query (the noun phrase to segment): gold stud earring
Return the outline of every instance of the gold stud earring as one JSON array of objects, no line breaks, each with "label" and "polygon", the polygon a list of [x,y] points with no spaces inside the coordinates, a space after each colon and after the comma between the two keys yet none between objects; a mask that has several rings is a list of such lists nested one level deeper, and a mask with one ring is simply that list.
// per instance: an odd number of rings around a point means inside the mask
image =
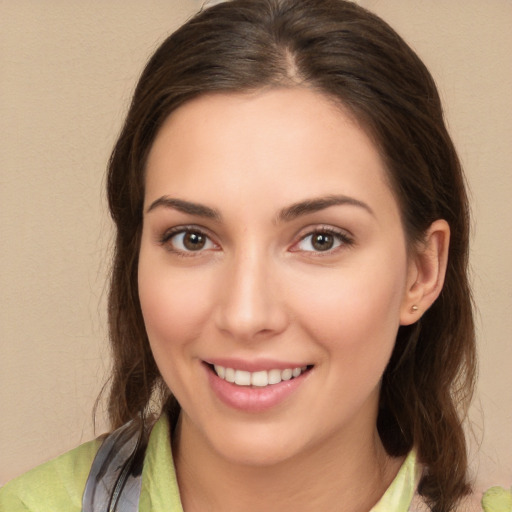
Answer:
[{"label": "gold stud earring", "polygon": [[412,311],[413,312],[419,311],[417,310],[419,309],[417,305],[412,305],[411,309]]}]

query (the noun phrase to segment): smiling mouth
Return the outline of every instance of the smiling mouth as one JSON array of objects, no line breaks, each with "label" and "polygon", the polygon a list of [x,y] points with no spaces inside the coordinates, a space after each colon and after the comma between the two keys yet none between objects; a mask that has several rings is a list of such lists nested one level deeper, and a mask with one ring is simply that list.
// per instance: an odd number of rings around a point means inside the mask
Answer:
[{"label": "smiling mouth", "polygon": [[283,381],[288,381],[298,377],[312,368],[312,366],[307,366],[283,369],[272,369],[266,372],[265,370],[253,372],[224,367],[219,365],[208,365],[216,374],[220,378],[235,385],[245,387],[257,387],[261,388],[281,383]]}]

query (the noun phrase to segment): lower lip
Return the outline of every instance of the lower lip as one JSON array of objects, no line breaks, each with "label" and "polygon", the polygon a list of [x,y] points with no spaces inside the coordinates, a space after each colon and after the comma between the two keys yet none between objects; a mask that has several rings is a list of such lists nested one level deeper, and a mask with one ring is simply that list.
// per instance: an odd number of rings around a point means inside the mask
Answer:
[{"label": "lower lip", "polygon": [[263,412],[278,406],[289,398],[301,385],[309,372],[303,373],[299,376],[292,379],[264,387],[258,387],[240,386],[226,381],[218,377],[216,373],[207,366],[207,371],[210,385],[217,397],[226,405],[232,408],[247,412]]}]

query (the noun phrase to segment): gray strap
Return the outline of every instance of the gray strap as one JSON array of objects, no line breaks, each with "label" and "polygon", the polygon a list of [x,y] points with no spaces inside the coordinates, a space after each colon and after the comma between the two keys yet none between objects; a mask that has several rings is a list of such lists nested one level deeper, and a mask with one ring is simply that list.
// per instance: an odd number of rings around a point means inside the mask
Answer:
[{"label": "gray strap", "polygon": [[107,436],[97,453],[93,462],[85,488],[82,503],[82,512],[137,512],[142,481],[142,469],[147,440],[141,420],[132,420]]}]

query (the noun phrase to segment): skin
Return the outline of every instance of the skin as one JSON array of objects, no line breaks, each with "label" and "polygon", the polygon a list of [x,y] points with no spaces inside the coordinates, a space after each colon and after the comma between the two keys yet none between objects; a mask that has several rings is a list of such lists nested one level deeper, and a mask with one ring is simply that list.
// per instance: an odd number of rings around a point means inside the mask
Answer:
[{"label": "skin", "polygon": [[[449,230],[444,220],[433,223],[421,248],[408,248],[397,205],[379,154],[367,135],[343,109],[321,94],[304,88],[264,90],[256,93],[205,95],[178,108],[163,125],[152,147],[147,164],[144,219],[139,264],[139,294],[151,348],[163,378],[183,408],[173,442],[174,456],[185,511],[280,510],[328,510],[367,511],[376,503],[395,476],[402,461],[388,457],[375,430],[381,378],[392,351],[399,325],[415,322],[439,294],[444,276]],[[212,389],[205,363],[217,358],[234,358],[244,361],[278,361],[310,366],[299,387],[275,406],[257,413],[227,406]],[[183,229],[201,232],[206,238],[201,250],[189,250],[183,243]],[[321,251],[311,241],[319,234],[331,235],[332,247]],[[306,201],[317,201],[314,208],[292,207]],[[316,200],[335,197],[338,205]]]}]

